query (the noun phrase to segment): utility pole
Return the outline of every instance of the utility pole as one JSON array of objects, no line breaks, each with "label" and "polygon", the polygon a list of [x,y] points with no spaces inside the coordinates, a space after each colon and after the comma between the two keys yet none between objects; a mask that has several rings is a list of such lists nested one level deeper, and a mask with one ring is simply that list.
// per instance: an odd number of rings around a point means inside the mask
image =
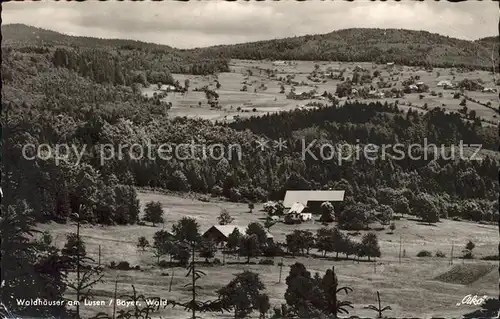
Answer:
[{"label": "utility pole", "polygon": [[173,279],[175,271],[175,269],[173,269],[170,282],[169,285],[169,292],[171,292],[172,282],[173,284]]},{"label": "utility pole", "polygon": [[399,264],[401,264],[402,250],[402,236],[400,233],[400,238],[399,253]]},{"label": "utility pole", "polygon": [[[80,300],[80,289],[81,285],[80,280],[80,249],[81,245],[80,236],[80,218],[79,214],[80,212],[80,208],[77,214],[76,213],[77,221],[77,263],[76,267],[77,277],[77,284],[76,297],[77,301],[76,306],[77,319],[80,319],[80,314],[79,310],[80,310],[79,304]],[[78,207],[81,208],[82,204]]]},{"label": "utility pole", "polygon": [[450,257],[450,265],[454,264],[453,263],[453,254],[454,246],[454,242],[452,242],[452,245]]},{"label": "utility pole", "polygon": [[283,259],[281,259],[280,266],[279,279],[279,283],[281,283],[282,271],[283,263]]},{"label": "utility pole", "polygon": [[116,307],[117,291],[117,284],[118,280],[117,277],[119,276],[116,276],[115,283],[114,295],[113,310],[113,319],[117,318],[116,317]]},{"label": "utility pole", "polygon": [[191,271],[192,279],[192,305],[193,303],[192,312],[192,319],[196,319],[197,318],[196,313],[196,306],[195,308],[196,302],[196,287],[195,283],[196,279],[195,270],[195,244],[193,241],[192,246],[192,267]]},{"label": "utility pole", "polygon": [[101,264],[101,246],[99,243],[98,249],[99,247],[98,252],[98,265],[100,268]]},{"label": "utility pole", "polygon": [[374,257],[374,273],[376,273],[376,260]]}]

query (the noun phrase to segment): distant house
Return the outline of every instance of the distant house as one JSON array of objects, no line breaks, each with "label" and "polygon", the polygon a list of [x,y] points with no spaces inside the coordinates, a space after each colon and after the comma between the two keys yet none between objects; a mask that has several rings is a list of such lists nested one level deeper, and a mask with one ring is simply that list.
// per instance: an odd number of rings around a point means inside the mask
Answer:
[{"label": "distant house", "polygon": [[417,85],[412,84],[408,86],[408,89],[412,92],[417,92],[419,89]]},{"label": "distant house", "polygon": [[176,91],[176,87],[172,85],[168,85],[162,84],[160,88],[159,89],[160,91],[169,92],[174,92]]},{"label": "distant house", "polygon": [[271,211],[271,212],[277,208],[275,207],[279,204],[277,202],[273,201],[269,201],[265,203],[264,203],[263,207],[265,211]]},{"label": "distant house", "polygon": [[296,190],[294,191],[287,191],[285,197],[283,204],[286,209],[291,209],[294,204],[299,203],[303,205],[307,209],[307,213],[320,212],[320,207],[323,202],[342,202],[344,199],[344,195],[345,191],[333,190]]},{"label": "distant house", "polygon": [[493,88],[489,88],[485,87],[486,88],[483,88],[482,92],[487,93],[492,93],[497,92],[497,90]]},{"label": "distant house", "polygon": [[375,90],[373,90],[368,92],[368,97],[371,98],[382,98],[384,97],[384,93],[383,92],[379,92]]},{"label": "distant house", "polygon": [[441,80],[443,81],[439,81],[437,84],[438,87],[452,87],[453,85],[451,81],[447,80]]},{"label": "distant house", "polygon": [[286,64],[286,62],[284,61],[275,61],[271,64],[273,64],[273,66],[285,66]]},{"label": "distant house", "polygon": [[[226,243],[230,234],[237,228],[241,235],[245,235],[246,233],[247,227],[243,227],[238,225],[213,225],[203,233],[202,237],[207,240],[211,240],[219,245]],[[273,240],[273,235],[266,231],[268,240]]]},{"label": "distant house", "polygon": [[310,92],[303,92],[295,91],[291,91],[287,96],[288,99],[301,100],[309,99],[313,96],[312,95]]},{"label": "distant house", "polygon": [[359,65],[356,65],[353,70],[355,72],[366,72],[367,70]]}]

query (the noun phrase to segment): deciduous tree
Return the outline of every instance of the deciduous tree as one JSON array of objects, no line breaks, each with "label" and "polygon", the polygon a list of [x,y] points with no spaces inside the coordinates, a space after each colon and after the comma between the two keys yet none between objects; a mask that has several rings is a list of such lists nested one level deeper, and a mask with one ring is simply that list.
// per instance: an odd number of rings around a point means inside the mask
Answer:
[{"label": "deciduous tree", "polygon": [[162,204],[159,202],[152,202],[154,201],[147,203],[144,211],[144,215],[143,220],[147,222],[151,222],[155,227],[155,224],[164,222]]}]

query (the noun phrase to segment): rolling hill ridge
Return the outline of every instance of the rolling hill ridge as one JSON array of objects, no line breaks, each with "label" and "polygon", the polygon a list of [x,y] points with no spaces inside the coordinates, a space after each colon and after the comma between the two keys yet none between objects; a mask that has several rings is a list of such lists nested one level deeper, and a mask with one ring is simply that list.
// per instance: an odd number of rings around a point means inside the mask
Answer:
[{"label": "rolling hill ridge", "polygon": [[498,60],[497,37],[488,37],[474,41],[462,40],[429,32],[397,29],[367,29],[357,28],[340,30],[326,34],[301,36],[231,45],[223,45],[201,48],[182,50],[163,45],[131,40],[115,39],[102,39],[71,36],[56,32],[19,24],[2,25],[4,46],[60,46],[132,49],[161,52],[176,55],[188,55],[207,59],[212,58],[241,59],[261,60],[266,59],[283,60],[330,61],[355,62],[374,62],[379,63],[394,62],[406,65],[416,65],[442,67],[460,67],[482,69],[492,69],[492,55]]}]

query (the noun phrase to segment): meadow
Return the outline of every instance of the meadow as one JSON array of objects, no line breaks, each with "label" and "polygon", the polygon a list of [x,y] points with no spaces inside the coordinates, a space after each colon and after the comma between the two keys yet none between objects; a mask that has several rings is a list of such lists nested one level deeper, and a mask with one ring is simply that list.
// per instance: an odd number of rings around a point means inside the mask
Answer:
[{"label": "meadow", "polygon": [[[333,254],[328,254],[326,258],[314,257],[283,258],[281,283],[277,256],[275,265],[243,264],[245,258],[241,258],[225,256],[226,265],[215,266],[203,264],[203,258],[199,258],[199,268],[208,274],[198,281],[203,290],[200,295],[200,301],[217,297],[215,291],[228,283],[236,273],[249,270],[259,273],[266,286],[272,308],[284,303],[285,281],[290,265],[296,262],[302,262],[311,273],[323,272],[335,265],[341,286],[348,286],[354,289],[352,293],[341,298],[352,301],[355,308],[349,314],[364,317],[374,317],[374,312],[362,308],[367,305],[376,303],[376,290],[380,291],[383,306],[388,304],[394,309],[386,314],[392,317],[415,316],[423,318],[432,316],[455,317],[473,311],[478,307],[463,305],[457,306],[464,296],[471,294],[495,296],[497,292],[498,272],[495,268],[498,262],[478,260],[482,257],[497,254],[498,232],[495,225],[447,220],[442,220],[434,226],[426,225],[408,217],[393,221],[397,229],[392,233],[387,230],[377,231],[382,255],[376,262],[345,260],[333,260]],[[113,295],[115,278],[118,282],[118,296],[131,293],[131,284],[135,285],[137,291],[148,297],[156,296],[180,301],[189,299],[191,294],[182,287],[190,281],[185,276],[186,270],[180,267],[160,269],[151,251],[142,251],[136,247],[138,238],[143,235],[151,242],[155,232],[163,228],[170,230],[173,223],[185,216],[197,218],[201,233],[217,223],[216,219],[222,208],[226,209],[235,219],[234,224],[244,226],[251,222],[262,221],[266,215],[258,203],[250,214],[247,204],[230,203],[214,199],[208,202],[169,194],[141,191],[139,195],[142,210],[149,201],[160,201],[163,206],[165,223],[155,226],[97,226],[83,225],[80,231],[86,246],[87,253],[97,261],[101,250],[100,265],[108,265],[112,262],[127,261],[132,266],[140,265],[140,270],[119,271],[105,268],[105,282],[96,286],[96,300],[105,300],[106,306],[83,306],[84,315],[91,315],[101,311],[111,313],[112,309],[108,304]],[[297,225],[276,224],[270,230],[277,241],[284,241],[286,235],[296,229],[315,231],[323,226],[317,220]],[[63,247],[66,233],[75,232],[76,226],[72,224],[62,225],[52,223],[40,225],[40,230],[50,230],[58,246]],[[189,315],[181,309],[169,307],[157,314],[155,318],[181,318]],[[457,258],[469,239],[475,243],[474,255],[478,259],[466,260]],[[445,258],[434,257],[420,258],[415,255],[423,249],[434,253],[440,251],[446,254]],[[209,313],[201,315],[204,318],[233,318],[232,314]],[[453,266],[449,264],[452,246],[454,250]],[[399,260],[400,243],[405,256]],[[168,290],[172,279],[172,291]],[[216,258],[223,259],[219,253]]]},{"label": "meadow", "polygon": [[[173,74],[174,79],[183,85],[185,80],[189,78],[190,88],[187,94],[170,93],[164,100],[172,103],[171,116],[178,116],[199,117],[211,120],[233,120],[235,116],[244,117],[276,112],[292,110],[299,107],[307,108],[306,104],[310,102],[318,102],[327,105],[327,101],[314,99],[298,100],[287,99],[286,94],[290,92],[292,85],[283,84],[286,93],[280,93],[281,82],[276,79],[281,77],[294,76],[293,82],[304,82],[304,86],[295,86],[297,91],[309,91],[315,89],[321,95],[325,90],[335,95],[336,87],[341,81],[327,78],[318,83],[308,80],[307,76],[315,69],[315,65],[319,66],[319,71],[333,70],[333,72],[345,69],[344,77],[352,77],[353,71],[357,66],[371,72],[380,71],[380,76],[389,82],[396,88],[402,88],[401,82],[413,76],[419,76],[421,81],[429,86],[429,91],[421,99],[418,93],[406,94],[400,99],[386,98],[380,99],[392,104],[397,99],[401,108],[406,110],[410,107],[419,108],[421,112],[426,103],[429,109],[436,107],[441,107],[449,111],[457,111],[463,107],[459,105],[462,99],[453,99],[454,90],[446,90],[436,85],[443,80],[448,80],[458,82],[464,79],[476,80],[480,78],[485,87],[495,88],[495,78],[491,72],[483,71],[466,71],[455,69],[434,68],[431,72],[419,67],[396,66],[390,68],[385,65],[370,63],[291,61],[291,65],[273,65],[273,61],[260,61],[232,60],[230,64],[231,72],[221,73],[216,76],[200,76],[181,74]],[[471,110],[475,110],[477,115],[488,125],[497,121],[497,112],[492,109],[470,101],[467,106]],[[493,107],[498,104],[498,94],[493,92],[465,91],[466,95],[483,103],[491,102]],[[209,106],[203,92],[197,92],[192,89],[204,87],[218,91],[221,109],[214,109]],[[143,93],[149,96],[158,91],[156,84],[143,89]],[[277,70],[275,79],[268,77],[266,70]],[[216,79],[222,85],[218,90],[215,86]],[[442,97],[430,95],[433,90],[437,94],[442,93]],[[244,84],[249,89],[245,92],[240,91]],[[344,103],[346,98],[341,98],[340,103]]]}]

